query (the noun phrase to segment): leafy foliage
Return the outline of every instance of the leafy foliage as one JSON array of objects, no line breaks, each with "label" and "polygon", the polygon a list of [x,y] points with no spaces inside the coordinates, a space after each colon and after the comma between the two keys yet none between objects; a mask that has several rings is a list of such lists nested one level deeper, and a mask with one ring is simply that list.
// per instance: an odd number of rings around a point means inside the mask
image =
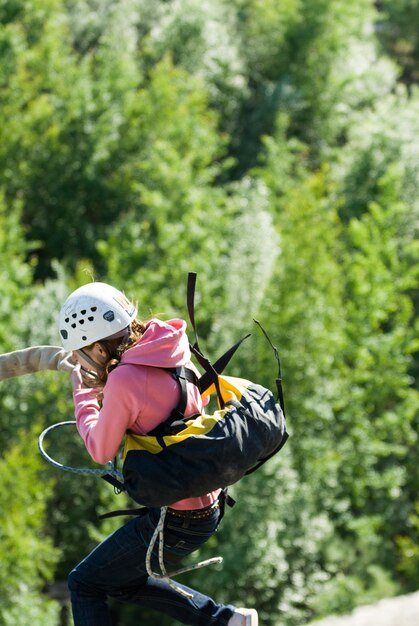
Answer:
[{"label": "leafy foliage", "polygon": [[2,194],[0,194],[0,321],[0,348],[2,353],[13,349],[13,346],[17,340],[19,323],[18,322],[20,312],[29,298],[32,275],[32,263],[24,262],[30,246],[24,237],[24,230],[20,223],[22,205],[18,201],[8,207]]},{"label": "leafy foliage", "polygon": [[[0,5],[0,352],[37,344],[57,345],[56,314],[69,291],[93,278],[113,283],[138,302],[141,317],[186,315],[184,289],[187,270],[198,271],[197,318],[201,346],[214,358],[249,331],[252,317],[258,318],[280,352],[290,439],[283,453],[232,489],[238,503],[201,555],[223,554],[224,567],[186,575],[185,580],[221,601],[256,605],[265,624],[294,626],[314,617],[349,610],[356,604],[418,586],[418,395],[415,380],[418,372],[417,311],[418,307],[417,184],[419,170],[416,0],[373,3],[362,0],[235,0],[231,1],[161,0],[4,0]],[[95,479],[59,474],[51,485],[52,470],[39,463],[34,444],[40,429],[72,416],[70,385],[62,373],[44,372],[0,382],[1,510],[10,512],[1,523],[0,623],[59,625],[58,605],[43,593],[47,581],[63,582],[69,569],[118,523],[98,523],[97,514],[114,507],[112,491]],[[256,329],[235,357],[229,371],[272,387],[276,367],[270,346]],[[53,457],[76,466],[90,462],[75,432],[66,431],[48,441]],[[138,610],[114,607],[115,614],[129,626],[138,622]],[[143,623],[155,623],[155,616],[145,612]]]},{"label": "leafy foliage", "polygon": [[0,493],[2,517],[0,535],[0,553],[2,565],[0,576],[0,622],[6,626],[13,624],[27,624],[27,619],[32,618],[52,626],[56,623],[58,607],[50,601],[40,599],[39,593],[45,581],[51,580],[57,558],[57,552],[46,532],[46,500],[50,497],[52,484],[41,472],[42,465],[34,443],[35,430],[25,433],[21,433],[18,442],[10,448],[0,462]]},{"label": "leafy foliage", "polygon": [[402,69],[402,80],[407,84],[417,83],[418,79],[417,63],[419,56],[419,43],[417,34],[419,25],[418,11],[419,7],[417,0],[384,0],[380,3],[380,7],[383,13],[382,18],[379,23],[380,27],[379,33],[380,39],[390,54],[396,58]]}]

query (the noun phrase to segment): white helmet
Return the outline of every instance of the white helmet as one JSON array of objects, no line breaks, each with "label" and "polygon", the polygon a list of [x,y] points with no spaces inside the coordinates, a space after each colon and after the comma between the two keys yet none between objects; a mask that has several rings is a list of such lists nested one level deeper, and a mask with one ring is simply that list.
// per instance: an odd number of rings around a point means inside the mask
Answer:
[{"label": "white helmet", "polygon": [[124,294],[108,284],[97,282],[93,282],[76,289],[67,299],[61,309],[59,317],[59,331],[64,349],[68,351],[78,350],[100,340],[105,339],[123,332],[135,318],[137,313],[136,306],[127,299]]}]

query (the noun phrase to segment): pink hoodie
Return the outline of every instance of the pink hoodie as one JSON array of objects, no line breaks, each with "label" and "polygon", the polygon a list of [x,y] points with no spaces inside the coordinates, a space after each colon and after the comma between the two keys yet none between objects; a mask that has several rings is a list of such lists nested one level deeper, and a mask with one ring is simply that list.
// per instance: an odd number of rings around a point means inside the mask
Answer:
[{"label": "pink hoodie", "polygon": [[[160,368],[172,368],[183,365],[194,368],[190,361],[189,343],[186,333],[186,322],[177,318],[166,322],[154,319],[148,323],[145,333],[137,343],[123,354],[120,363],[109,375],[103,391],[103,405],[100,409],[97,399],[98,390],[85,387],[73,390],[77,427],[89,453],[96,462],[104,464],[116,456],[127,430],[144,435],[166,419],[177,404],[180,396],[179,384],[170,374]],[[191,498],[169,505],[173,508],[182,510],[203,508],[213,503],[219,495],[219,490],[198,498]],[[185,416],[201,412],[207,402],[203,401],[196,386],[188,382],[188,400]]]}]

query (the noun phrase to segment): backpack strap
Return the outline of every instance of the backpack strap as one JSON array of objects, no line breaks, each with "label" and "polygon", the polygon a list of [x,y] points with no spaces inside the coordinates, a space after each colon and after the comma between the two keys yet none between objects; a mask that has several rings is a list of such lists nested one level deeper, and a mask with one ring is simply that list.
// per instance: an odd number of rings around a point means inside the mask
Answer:
[{"label": "backpack strap", "polygon": [[[196,280],[197,276],[196,272],[188,272],[187,295],[187,306],[190,319],[195,335],[195,343],[189,347],[205,371],[198,381],[198,387],[203,394],[213,382],[216,388],[218,397],[221,402],[223,408],[224,404],[220,391],[218,381],[218,375],[221,374],[243,341],[252,335],[248,334],[244,337],[228,350],[212,365],[208,359],[203,355],[200,349],[195,319],[194,303],[195,299]],[[257,319],[252,320],[258,325],[273,350],[278,366],[278,374],[276,379],[277,395],[278,401],[285,418],[285,407],[283,393],[281,371],[281,366],[277,348],[274,346],[267,333]]]},{"label": "backpack strap", "polygon": [[198,377],[192,369],[184,366],[170,369],[162,368],[169,372],[178,383],[180,388],[180,397],[177,405],[172,411],[165,421],[159,424],[152,430],[147,433],[147,435],[155,436],[162,447],[166,447],[163,437],[166,435],[171,435],[185,429],[185,413],[188,399],[187,384],[189,382],[198,386]]},{"label": "backpack strap", "polygon": [[259,321],[253,318],[254,323],[260,328],[271,347],[274,353],[274,355],[278,365],[278,374],[276,379],[277,395],[278,401],[280,405],[282,411],[285,419],[285,409],[283,393],[281,371],[281,366],[278,351],[276,347],[272,342],[267,333],[264,329]]},{"label": "backpack strap", "polygon": [[171,370],[172,375],[179,384],[181,394],[177,406],[172,411],[168,419],[171,422],[179,419],[183,419],[187,405],[187,382],[190,382],[198,386],[198,378],[193,370],[184,366],[180,366]]},{"label": "backpack strap", "polygon": [[196,280],[197,276],[196,272],[188,272],[187,293],[187,306],[190,320],[195,336],[195,341],[193,345],[190,344],[190,348],[200,365],[204,368],[210,379],[210,384],[213,382],[216,388],[218,398],[221,408],[224,408],[225,404],[221,392],[218,380],[218,374],[207,357],[205,357],[200,349],[195,319],[195,305],[194,307],[195,296]]},{"label": "backpack strap", "polygon": [[188,272],[187,291],[187,304],[188,312],[192,327],[194,331],[195,338],[195,342],[192,347],[199,350],[199,344],[196,325],[195,320],[195,304],[194,306],[197,274],[196,272]]},{"label": "backpack strap", "polygon": [[187,305],[189,316],[195,337],[195,341],[193,345],[190,344],[190,348],[198,362],[206,372],[198,380],[198,387],[202,395],[213,383],[216,389],[218,398],[221,408],[224,408],[225,404],[220,389],[217,375],[221,374],[243,341],[251,335],[249,334],[244,337],[228,350],[218,359],[214,365],[205,357],[200,348],[195,319],[195,298],[196,280],[197,276],[196,272],[188,272],[187,295]]},{"label": "backpack strap", "polygon": [[122,481],[119,480],[114,476],[110,474],[103,474],[105,475],[101,475],[101,478],[113,486],[114,488],[115,493],[118,494],[126,491],[126,489]]},{"label": "backpack strap", "polygon": [[[177,406],[172,411],[168,418],[147,434],[154,436],[158,439],[160,444],[165,447],[163,436],[181,430],[185,427],[184,421],[184,415],[187,404],[187,382],[190,382],[198,386],[198,378],[193,370],[184,366],[180,366],[169,370],[165,369],[176,379],[179,384],[181,393]],[[112,485],[117,493],[119,493],[126,490],[122,482],[110,474],[105,474],[101,476],[104,480]]]},{"label": "backpack strap", "polygon": [[283,437],[279,445],[268,455],[262,459],[254,466],[245,472],[245,475],[248,475],[252,473],[258,469],[267,461],[279,452],[282,448],[286,442],[289,437],[289,435],[285,429]]},{"label": "backpack strap", "polygon": [[[217,375],[222,373],[225,368],[228,364],[235,353],[244,340],[252,335],[249,333],[235,344],[220,357],[212,366],[215,371]],[[207,390],[214,381],[213,378],[213,374],[212,370],[211,370],[202,375],[198,380],[198,386],[201,393],[202,394]]]}]

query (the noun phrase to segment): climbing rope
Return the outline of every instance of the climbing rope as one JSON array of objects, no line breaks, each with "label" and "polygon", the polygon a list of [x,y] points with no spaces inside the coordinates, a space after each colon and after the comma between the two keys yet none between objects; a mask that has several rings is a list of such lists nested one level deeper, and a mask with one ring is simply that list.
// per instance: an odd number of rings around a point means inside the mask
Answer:
[{"label": "climbing rope", "polygon": [[[160,511],[160,518],[149,544],[146,556],[146,569],[149,576],[159,579],[164,579],[175,591],[188,598],[192,598],[193,595],[178,586],[171,578],[183,573],[201,568],[208,565],[222,563],[223,557],[215,557],[180,569],[170,573],[167,573],[164,562],[164,522],[167,511],[167,507],[162,507]],[[161,574],[153,572],[151,564],[151,557],[158,538],[159,541],[158,550],[159,565]]]},{"label": "climbing rope", "polygon": [[[155,529],[147,550],[146,559],[146,569],[149,576],[159,579],[164,579],[172,588],[185,597],[192,598],[193,595],[179,587],[170,577],[201,568],[208,565],[221,563],[223,561],[222,557],[214,557],[177,570],[169,574],[165,568],[164,559],[164,523],[167,510],[167,507],[162,507],[160,513],[159,521]],[[108,475],[110,474],[122,481],[124,480],[122,473],[116,470],[112,461],[108,463],[106,468],[102,469],[84,468],[78,468],[61,464],[48,455],[43,446],[45,437],[53,430],[63,426],[76,425],[76,421],[64,421],[48,427],[41,433],[38,439],[38,447],[41,454],[51,465],[58,469],[80,474],[94,474],[100,476]],[[153,572],[151,564],[152,554],[156,544],[159,539],[158,552],[158,557],[161,574]]]},{"label": "climbing rope", "polygon": [[63,421],[48,427],[39,435],[38,442],[38,447],[41,454],[51,465],[58,469],[80,474],[92,474],[100,476],[110,474],[123,481],[123,477],[122,473],[115,469],[113,462],[110,460],[106,467],[101,469],[97,468],[79,468],[65,465],[58,462],[48,455],[43,446],[44,439],[51,431],[60,427],[70,425],[75,426],[77,421]]}]

